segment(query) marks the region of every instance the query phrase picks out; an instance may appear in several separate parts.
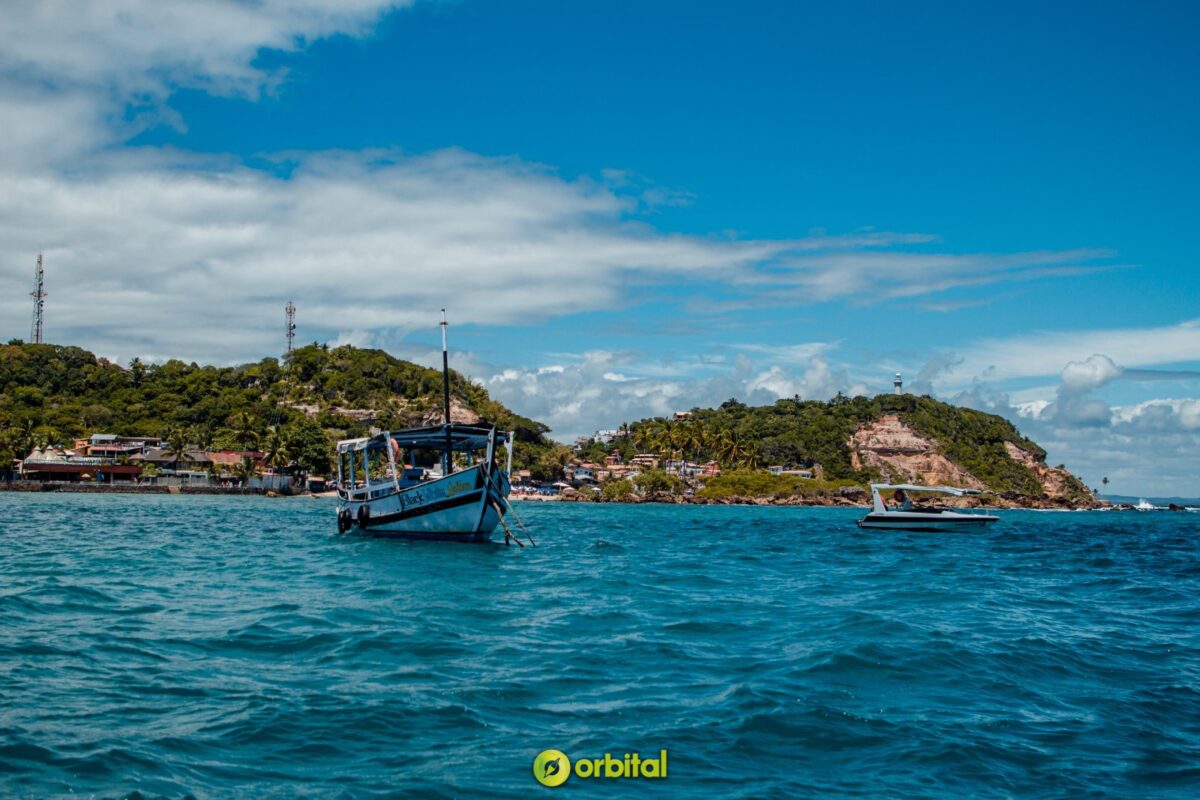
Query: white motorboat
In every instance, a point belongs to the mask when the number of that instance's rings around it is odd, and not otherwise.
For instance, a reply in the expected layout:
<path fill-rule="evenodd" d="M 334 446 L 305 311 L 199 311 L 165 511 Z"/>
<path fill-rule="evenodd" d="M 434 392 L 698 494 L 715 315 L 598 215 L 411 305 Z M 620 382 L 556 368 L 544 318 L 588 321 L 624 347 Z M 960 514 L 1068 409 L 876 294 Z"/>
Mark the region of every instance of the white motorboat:
<path fill-rule="evenodd" d="M 982 494 L 979 490 L 934 486 L 871 484 L 873 509 L 857 523 L 860 528 L 935 532 L 961 530 L 978 530 L 998 521 L 999 517 L 981 513 L 971 513 L 934 506 L 914 505 L 908 494 L 917 492 L 946 494 L 957 497 Z M 881 493 L 891 490 L 894 507 L 889 507 Z"/>

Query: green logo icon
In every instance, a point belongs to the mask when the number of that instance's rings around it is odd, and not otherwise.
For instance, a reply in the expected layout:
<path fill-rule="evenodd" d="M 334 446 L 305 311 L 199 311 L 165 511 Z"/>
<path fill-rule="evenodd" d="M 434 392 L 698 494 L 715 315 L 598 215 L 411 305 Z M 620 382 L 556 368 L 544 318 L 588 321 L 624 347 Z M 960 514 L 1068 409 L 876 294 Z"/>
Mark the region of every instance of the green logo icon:
<path fill-rule="evenodd" d="M 565 782 L 571 773 L 571 762 L 565 753 L 558 750 L 550 749 L 542 752 L 533 760 L 533 776 L 542 784 L 549 787 L 556 787 Z"/>

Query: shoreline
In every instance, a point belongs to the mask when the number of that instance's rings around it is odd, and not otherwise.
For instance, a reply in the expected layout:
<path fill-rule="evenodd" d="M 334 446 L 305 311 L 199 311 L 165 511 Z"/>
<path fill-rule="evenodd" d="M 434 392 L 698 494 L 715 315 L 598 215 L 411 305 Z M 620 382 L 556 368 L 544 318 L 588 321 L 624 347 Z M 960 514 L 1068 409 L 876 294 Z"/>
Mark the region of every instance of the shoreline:
<path fill-rule="evenodd" d="M 539 503 L 566 503 L 608 505 L 639 505 L 643 504 L 729 506 L 763 506 L 823 508 L 870 508 L 870 503 L 856 497 L 839 496 L 787 497 L 759 497 L 735 496 L 716 498 L 660 494 L 649 497 L 630 497 L 613 500 L 575 496 L 511 495 L 509 501 Z M 334 492 L 314 493 L 282 493 L 262 488 L 183 486 L 185 487 L 109 484 L 43 483 L 30 481 L 0 481 L 0 492 L 104 494 L 241 496 L 278 497 L 307 497 L 321 499 L 334 496 Z M 1022 502 L 1003 498 L 999 503 L 986 504 L 974 502 L 946 505 L 961 508 L 1003 510 L 1070 511 L 1108 511 L 1131 510 L 1132 506 L 1115 505 L 1106 503 L 1091 504 L 1054 501 Z"/>
<path fill-rule="evenodd" d="M 300 493 L 282 493 L 274 490 L 258 487 L 247 488 L 235 487 L 134 485 L 129 484 L 65 483 L 56 483 L 15 480 L 11 481 L 0 481 L 0 492 L 29 493 L 129 494 L 148 495 L 229 495 L 278 497 L 293 496 L 300 496 Z"/>

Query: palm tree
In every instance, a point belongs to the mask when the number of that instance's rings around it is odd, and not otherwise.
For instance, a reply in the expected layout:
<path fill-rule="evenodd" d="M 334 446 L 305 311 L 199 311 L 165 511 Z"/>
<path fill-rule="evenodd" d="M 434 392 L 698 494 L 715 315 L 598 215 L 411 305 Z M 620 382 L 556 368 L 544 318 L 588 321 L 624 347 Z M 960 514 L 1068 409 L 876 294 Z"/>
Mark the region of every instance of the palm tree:
<path fill-rule="evenodd" d="M 709 443 L 709 437 L 702 420 L 695 420 L 683 428 L 683 441 L 684 445 L 695 459 L 699 459 L 701 452 L 707 448 Z"/>
<path fill-rule="evenodd" d="M 186 455 L 187 443 L 187 435 L 184 429 L 176 424 L 168 428 L 164 438 L 167 443 L 167 451 L 172 455 L 172 468 L 176 471 L 178 471 L 181 458 Z"/>
<path fill-rule="evenodd" d="M 129 365 L 129 369 L 134 387 L 140 387 L 146 373 L 146 368 L 140 358 L 136 357 L 131 360 Z"/>
<path fill-rule="evenodd" d="M 255 463 L 250 457 L 243 457 L 242 461 L 234 468 L 234 475 L 242 480 L 244 487 L 247 487 L 250 479 L 254 477 L 257 471 Z"/>
<path fill-rule="evenodd" d="M 288 462 L 285 452 L 286 443 L 281 431 L 277 426 L 271 426 L 268 430 L 265 447 L 264 463 L 269 467 L 285 466 Z"/>
<path fill-rule="evenodd" d="M 18 457 L 16 448 L 16 439 L 15 432 L 11 433 L 7 432 L 0 432 L 0 474 L 3 474 L 6 480 L 12 481 L 12 467 L 13 463 Z"/>
<path fill-rule="evenodd" d="M 15 439 L 15 446 L 18 453 L 18 457 L 24 459 L 29 455 L 36 445 L 36 424 L 32 418 L 26 418 L 17 429 Z"/>
<path fill-rule="evenodd" d="M 716 450 L 718 461 L 724 466 L 731 467 L 735 466 L 742 460 L 743 452 L 736 433 L 726 429 L 721 431 L 714 446 Z"/>
<path fill-rule="evenodd" d="M 658 448 L 669 458 L 676 458 L 682 442 L 684 432 L 679 424 L 671 420 L 665 420 L 660 427 L 658 434 Z"/>
<path fill-rule="evenodd" d="M 211 450 L 214 442 L 215 436 L 213 429 L 208 426 L 198 426 L 192 430 L 191 438 L 197 444 L 198 448 L 207 452 Z"/>
<path fill-rule="evenodd" d="M 234 420 L 235 436 L 238 442 L 242 444 L 244 450 L 252 450 L 259 440 L 259 435 L 255 429 L 255 421 L 248 412 L 243 411 L 238 413 Z"/>
<path fill-rule="evenodd" d="M 643 424 L 637 426 L 633 431 L 631 438 L 638 450 L 642 451 L 649 446 L 653 436 L 653 428 L 647 424 Z"/>

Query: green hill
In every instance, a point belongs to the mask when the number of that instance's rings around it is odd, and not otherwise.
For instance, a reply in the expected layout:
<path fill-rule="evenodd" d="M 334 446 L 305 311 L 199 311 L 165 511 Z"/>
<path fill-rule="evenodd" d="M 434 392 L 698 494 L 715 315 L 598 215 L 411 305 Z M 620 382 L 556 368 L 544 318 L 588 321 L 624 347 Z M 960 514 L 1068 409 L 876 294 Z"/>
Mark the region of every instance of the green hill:
<path fill-rule="evenodd" d="M 1085 502 L 1093 499 L 1089 490 L 1065 469 L 1045 466 L 1045 451 L 1002 417 L 945 403 L 924 396 L 900 395 L 849 398 L 841 395 L 828 402 L 782 399 L 769 406 L 751 407 L 732 399 L 716 409 L 693 409 L 685 420 L 649 419 L 627 425 L 628 439 L 616 445 L 627 457 L 638 451 L 649 450 L 701 462 L 715 460 L 726 470 L 752 470 L 770 465 L 819 468 L 821 478 L 830 486 L 851 482 L 861 484 L 886 478 L 921 479 L 919 467 L 905 473 L 905 458 L 922 463 L 934 462 L 954 475 L 1000 493 L 1029 498 Z M 857 441 L 855 436 L 886 420 L 896 420 L 895 427 L 910 435 L 910 452 L 894 452 Z M 597 457 L 614 446 L 593 445 L 587 455 Z M 778 481 L 781 488 L 796 481 Z"/>
<path fill-rule="evenodd" d="M 173 359 L 162 364 L 144 364 L 137 359 L 123 367 L 80 348 L 14 341 L 0 347 L 0 457 L 21 455 L 35 444 L 66 442 L 96 432 L 176 438 L 181 436 L 200 446 L 292 450 L 294 460 L 314 472 L 328 471 L 333 439 L 365 435 L 369 427 L 400 428 L 439 418 L 442 404 L 442 373 L 395 358 L 380 350 L 310 345 L 296 349 L 284 362 L 271 358 L 235 367 L 202 366 Z M 550 447 L 543 424 L 517 415 L 490 398 L 484 389 L 452 371 L 451 393 L 454 404 L 505 430 L 515 430 L 522 445 L 517 450 L 518 464 L 526 464 Z"/>

